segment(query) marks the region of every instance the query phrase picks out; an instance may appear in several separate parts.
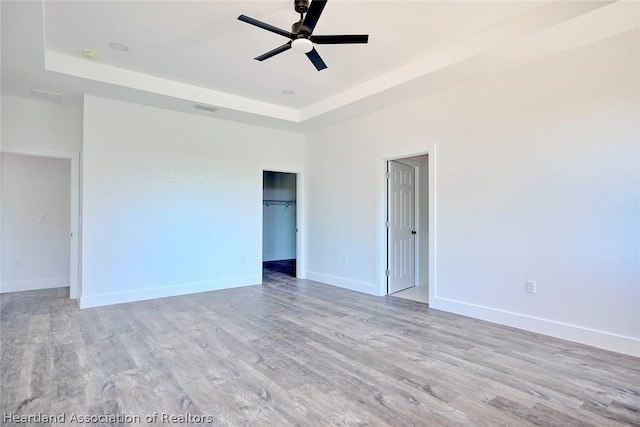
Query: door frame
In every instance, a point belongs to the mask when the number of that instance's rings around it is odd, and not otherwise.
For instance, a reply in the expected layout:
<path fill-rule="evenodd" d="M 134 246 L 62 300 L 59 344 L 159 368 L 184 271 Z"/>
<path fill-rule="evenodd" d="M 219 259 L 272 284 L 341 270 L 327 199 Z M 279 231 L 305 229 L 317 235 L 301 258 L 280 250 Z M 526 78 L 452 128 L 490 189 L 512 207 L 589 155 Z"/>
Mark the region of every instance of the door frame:
<path fill-rule="evenodd" d="M 258 232 L 258 263 L 256 273 L 262 283 L 263 276 L 263 194 L 264 184 L 263 180 L 264 172 L 270 172 L 291 173 L 296 175 L 296 226 L 297 230 L 296 237 L 296 278 L 302 279 L 306 279 L 306 197 L 305 176 L 304 171 L 295 169 L 290 169 L 278 167 L 265 167 L 260 168 L 259 184 L 259 205 Z"/>
<path fill-rule="evenodd" d="M 417 149 L 395 150 L 381 154 L 378 159 L 378 212 L 377 219 L 378 223 L 377 232 L 378 254 L 377 266 L 378 282 L 378 294 L 382 296 L 387 295 L 387 277 L 385 273 L 387 266 L 387 231 L 386 227 L 387 205 L 387 198 L 386 165 L 388 161 L 394 160 L 398 161 L 410 157 L 424 155 L 428 156 L 428 252 L 429 301 L 435 301 L 437 293 L 437 262 L 436 244 L 437 240 L 436 229 L 436 205 L 437 201 L 436 184 L 436 143 L 423 145 Z M 420 272 L 419 268 L 415 271 L 418 279 Z M 420 246 L 417 241 L 415 246 Z M 419 203 L 418 198 L 415 205 Z M 421 169 L 420 173 L 425 173 Z"/>
<path fill-rule="evenodd" d="M 79 299 L 81 295 L 80 264 L 80 241 L 79 236 L 81 220 L 80 219 L 80 203 L 79 205 L 80 181 L 79 171 L 80 169 L 80 152 L 47 149 L 27 147 L 3 147 L 1 151 L 3 153 L 29 156 L 69 160 L 70 164 L 70 230 L 71 234 L 70 239 L 70 252 L 69 279 L 70 299 Z"/>

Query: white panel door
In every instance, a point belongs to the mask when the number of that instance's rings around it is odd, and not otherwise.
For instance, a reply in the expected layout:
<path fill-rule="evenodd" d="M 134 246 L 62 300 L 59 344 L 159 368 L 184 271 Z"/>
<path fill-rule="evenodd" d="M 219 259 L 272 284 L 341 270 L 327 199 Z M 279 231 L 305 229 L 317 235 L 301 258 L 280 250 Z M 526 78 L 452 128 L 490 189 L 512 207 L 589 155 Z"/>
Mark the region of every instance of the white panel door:
<path fill-rule="evenodd" d="M 410 287 L 415 286 L 415 203 L 415 173 L 414 168 L 395 161 L 389 161 L 388 192 L 388 293 L 393 293 Z"/>

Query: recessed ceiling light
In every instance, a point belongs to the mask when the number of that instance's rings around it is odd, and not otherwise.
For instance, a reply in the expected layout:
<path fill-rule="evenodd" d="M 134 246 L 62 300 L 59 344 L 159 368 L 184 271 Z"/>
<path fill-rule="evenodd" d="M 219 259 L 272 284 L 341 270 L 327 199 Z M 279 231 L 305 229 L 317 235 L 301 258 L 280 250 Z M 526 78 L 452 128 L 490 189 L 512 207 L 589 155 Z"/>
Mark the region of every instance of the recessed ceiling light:
<path fill-rule="evenodd" d="M 82 55 L 89 59 L 94 60 L 96 60 L 98 57 L 98 53 L 95 51 L 91 49 L 82 49 L 81 51 Z"/>
<path fill-rule="evenodd" d="M 282 93 L 283 94 L 288 96 L 293 95 L 296 93 L 292 90 L 283 90 Z"/>
<path fill-rule="evenodd" d="M 124 52 L 125 52 L 129 50 L 129 47 L 123 44 L 116 42 L 112 42 L 108 45 L 113 49 L 117 51 Z"/>
<path fill-rule="evenodd" d="M 43 90 L 35 89 L 31 89 L 31 94 L 33 97 L 51 100 L 59 100 L 62 98 L 62 94 Z"/>

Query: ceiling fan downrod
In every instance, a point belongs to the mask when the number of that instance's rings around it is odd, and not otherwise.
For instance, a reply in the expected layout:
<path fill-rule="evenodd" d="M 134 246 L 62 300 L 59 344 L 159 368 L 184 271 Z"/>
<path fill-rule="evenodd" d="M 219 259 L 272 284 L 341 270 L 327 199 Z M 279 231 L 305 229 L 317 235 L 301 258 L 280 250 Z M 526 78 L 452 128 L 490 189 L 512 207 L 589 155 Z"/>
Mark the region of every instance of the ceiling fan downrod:
<path fill-rule="evenodd" d="M 301 31 L 304 20 L 304 14 L 307 13 L 309 6 L 309 0 L 294 0 L 294 8 L 296 12 L 300 14 L 300 20 L 292 24 L 291 30 L 293 34 L 297 35 L 297 37 L 304 37 L 304 34 L 301 34 Z"/>

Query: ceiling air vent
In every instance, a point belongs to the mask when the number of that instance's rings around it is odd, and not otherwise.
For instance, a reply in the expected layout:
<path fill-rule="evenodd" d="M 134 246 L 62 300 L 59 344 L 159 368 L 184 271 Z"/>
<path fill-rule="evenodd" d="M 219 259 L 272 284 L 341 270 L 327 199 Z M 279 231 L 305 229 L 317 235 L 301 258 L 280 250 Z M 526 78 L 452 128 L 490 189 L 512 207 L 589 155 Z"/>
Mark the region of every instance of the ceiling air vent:
<path fill-rule="evenodd" d="M 218 107 L 211 105 L 199 103 L 197 103 L 194 108 L 211 112 L 215 112 L 219 110 L 219 107 Z"/>
<path fill-rule="evenodd" d="M 33 97 L 50 100 L 54 100 L 56 101 L 61 100 L 62 96 L 62 94 L 42 90 L 32 89 L 31 90 L 31 94 Z"/>

